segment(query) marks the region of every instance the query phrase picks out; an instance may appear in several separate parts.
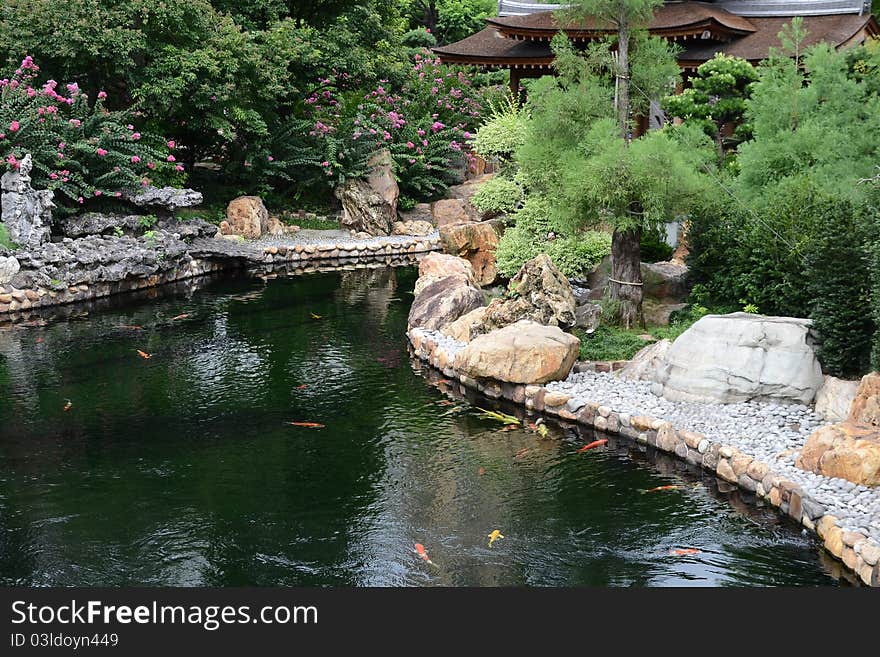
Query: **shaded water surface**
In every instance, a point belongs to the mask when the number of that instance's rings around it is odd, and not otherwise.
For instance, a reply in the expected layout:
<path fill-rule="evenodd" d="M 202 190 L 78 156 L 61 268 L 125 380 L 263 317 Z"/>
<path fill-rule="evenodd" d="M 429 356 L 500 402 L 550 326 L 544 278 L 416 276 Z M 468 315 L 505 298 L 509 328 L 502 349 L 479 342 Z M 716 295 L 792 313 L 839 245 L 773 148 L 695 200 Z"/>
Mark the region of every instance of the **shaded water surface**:
<path fill-rule="evenodd" d="M 470 401 L 449 395 L 409 358 L 404 333 L 416 272 L 412 269 L 357 271 L 272 280 L 240 279 L 219 281 L 194 294 L 176 294 L 148 302 L 121 301 L 83 317 L 0 330 L 0 585 L 445 585 L 626 586 L 821 585 L 838 583 L 807 536 L 754 505 L 732 506 L 712 483 L 621 442 L 576 455 L 587 436 L 555 425 L 546 440 L 527 430 L 499 431 L 502 425 L 479 417 Z M 413 550 L 416 542 L 424 544 L 434 565 L 425 564 Z M 505 536 L 489 548 L 487 535 L 496 528 Z M 289 422 L 317 422 L 325 428 L 298 428 Z M 681 488 L 653 493 L 640 492 L 664 484 Z M 695 555 L 670 554 L 681 547 L 699 550 Z"/>

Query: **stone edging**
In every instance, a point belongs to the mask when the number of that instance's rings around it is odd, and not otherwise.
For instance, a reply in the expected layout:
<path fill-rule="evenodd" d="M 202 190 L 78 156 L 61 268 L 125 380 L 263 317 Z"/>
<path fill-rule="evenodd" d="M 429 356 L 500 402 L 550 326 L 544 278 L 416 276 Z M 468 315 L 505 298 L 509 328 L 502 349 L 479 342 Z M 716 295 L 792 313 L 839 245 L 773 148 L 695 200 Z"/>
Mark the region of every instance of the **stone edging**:
<path fill-rule="evenodd" d="M 800 486 L 772 472 L 769 465 L 700 433 L 676 429 L 668 422 L 646 416 L 631 416 L 595 402 L 580 404 L 565 394 L 548 390 L 541 385 L 525 385 L 489 380 L 476 380 L 453 369 L 453 357 L 427 334 L 418 328 L 412 328 L 407 334 L 417 356 L 442 372 L 446 376 L 491 398 L 502 398 L 524 406 L 528 409 L 625 437 L 675 455 L 680 459 L 714 473 L 718 477 L 766 500 L 777 509 L 819 536 L 826 550 L 838 559 L 867 586 L 880 587 L 880 544 L 859 532 L 842 530 L 836 517 L 826 513 L 823 506 L 804 493 Z"/>
<path fill-rule="evenodd" d="M 289 264 L 298 266 L 292 273 L 303 273 L 311 269 L 327 271 L 346 268 L 354 264 L 376 262 L 390 262 L 392 258 L 403 257 L 415 259 L 417 255 L 441 249 L 439 237 L 421 238 L 415 237 L 410 240 L 380 241 L 284 246 L 272 246 L 254 250 L 254 257 L 243 260 L 239 257 L 193 258 L 183 266 L 142 278 L 128 278 L 118 281 L 103 281 L 95 283 L 21 289 L 10 285 L 0 285 L 0 315 L 8 315 L 49 307 L 91 300 L 127 292 L 145 289 L 231 269 Z"/>

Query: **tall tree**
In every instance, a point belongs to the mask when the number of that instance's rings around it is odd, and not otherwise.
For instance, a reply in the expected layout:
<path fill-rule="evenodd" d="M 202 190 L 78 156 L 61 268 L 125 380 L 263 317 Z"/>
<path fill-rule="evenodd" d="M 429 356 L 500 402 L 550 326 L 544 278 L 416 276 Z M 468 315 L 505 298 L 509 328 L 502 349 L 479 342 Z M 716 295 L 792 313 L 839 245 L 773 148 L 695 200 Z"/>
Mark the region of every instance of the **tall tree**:
<path fill-rule="evenodd" d="M 601 28 L 610 28 L 616 31 L 616 55 L 612 68 L 615 78 L 615 107 L 619 131 L 624 144 L 628 144 L 631 138 L 633 64 L 631 60 L 631 44 L 634 32 L 647 26 L 655 9 L 662 4 L 662 0 L 578 0 L 561 11 L 560 16 L 565 25 L 587 22 Z M 620 224 L 613 232 L 612 245 L 612 272 L 610 283 L 612 298 L 620 304 L 620 319 L 625 327 L 643 323 L 642 308 L 642 287 L 640 264 L 640 245 L 642 234 L 642 223 L 636 220 Z M 643 215 L 643 208 L 634 200 L 628 211 L 634 218 Z M 638 93 L 646 93 L 640 88 Z"/>

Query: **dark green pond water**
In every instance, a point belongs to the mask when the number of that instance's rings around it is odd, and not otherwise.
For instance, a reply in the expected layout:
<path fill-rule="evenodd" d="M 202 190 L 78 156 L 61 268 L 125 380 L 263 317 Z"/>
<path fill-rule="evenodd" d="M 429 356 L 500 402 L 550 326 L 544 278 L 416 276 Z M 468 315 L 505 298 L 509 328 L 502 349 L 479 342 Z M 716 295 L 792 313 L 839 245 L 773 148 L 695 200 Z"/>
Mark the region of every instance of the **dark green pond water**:
<path fill-rule="evenodd" d="M 554 425 L 547 440 L 527 430 L 501 432 L 501 424 L 479 417 L 473 406 L 491 402 L 452 396 L 433 374 L 410 360 L 404 333 L 416 272 L 412 268 L 357 271 L 272 280 L 244 278 L 214 282 L 192 294 L 169 294 L 149 301 L 119 300 L 86 314 L 0 330 L 0 585 L 304 585 L 407 586 L 440 585 L 620 586 L 835 585 L 841 580 L 799 528 L 684 469 L 682 464 L 612 439 L 607 447 L 580 454 L 574 453 L 592 434 Z M 421 542 L 435 566 L 423 562 L 413 548 Z M 640 492 L 664 484 L 682 488 L 648 494 Z M 497 528 L 504 535 L 489 548 L 487 535 Z M 299 428 L 289 422 L 317 422 L 325 428 Z M 683 547 L 700 551 L 689 555 L 670 554 Z"/>

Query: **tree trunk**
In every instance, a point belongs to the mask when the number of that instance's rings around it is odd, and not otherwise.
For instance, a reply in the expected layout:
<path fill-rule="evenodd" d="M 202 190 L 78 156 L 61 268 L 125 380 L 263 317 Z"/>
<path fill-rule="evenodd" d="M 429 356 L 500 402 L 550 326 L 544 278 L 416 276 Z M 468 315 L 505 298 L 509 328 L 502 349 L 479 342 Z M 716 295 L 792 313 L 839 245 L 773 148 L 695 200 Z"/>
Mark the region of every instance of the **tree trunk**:
<path fill-rule="evenodd" d="M 612 239 L 611 265 L 612 265 L 610 288 L 612 299 L 618 301 L 620 305 L 619 310 L 620 320 L 625 329 L 644 325 L 642 309 L 643 288 L 641 283 L 640 256 L 640 245 L 642 229 L 638 228 L 626 230 L 615 230 Z"/>
<path fill-rule="evenodd" d="M 618 70 L 617 74 L 618 88 L 618 118 L 623 139 L 628 143 L 628 127 L 630 104 L 629 42 L 630 36 L 626 20 L 622 18 L 618 24 Z"/>

